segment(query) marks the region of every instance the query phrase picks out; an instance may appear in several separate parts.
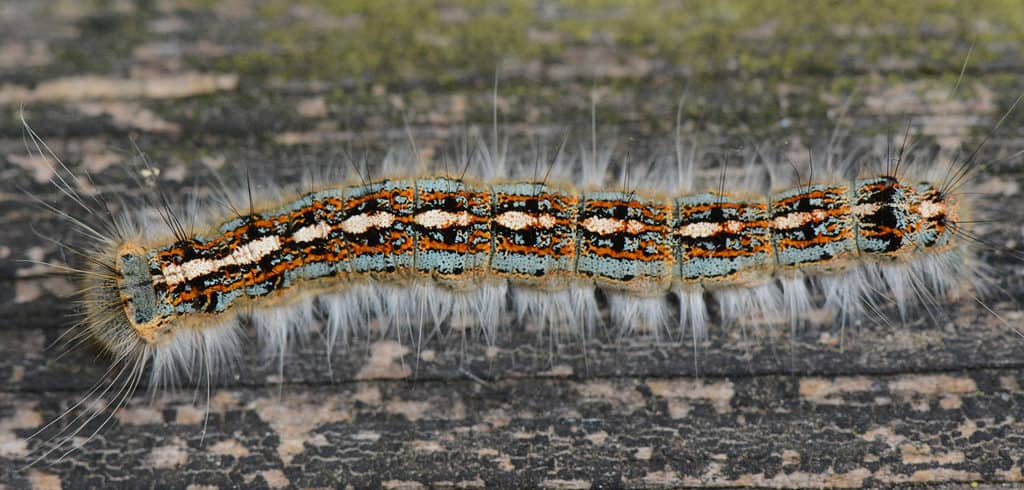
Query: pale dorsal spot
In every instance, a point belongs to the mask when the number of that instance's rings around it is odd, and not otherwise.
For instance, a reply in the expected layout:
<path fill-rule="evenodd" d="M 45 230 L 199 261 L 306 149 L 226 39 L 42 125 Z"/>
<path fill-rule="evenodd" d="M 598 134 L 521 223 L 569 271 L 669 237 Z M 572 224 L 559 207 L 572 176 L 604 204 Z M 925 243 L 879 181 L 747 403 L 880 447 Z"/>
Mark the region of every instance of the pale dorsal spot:
<path fill-rule="evenodd" d="M 681 236 L 691 238 L 704 238 L 712 236 L 718 233 L 722 228 L 720 224 L 705 222 L 688 224 L 682 227 L 679 232 Z"/>
<path fill-rule="evenodd" d="M 543 214 L 539 216 L 533 216 L 529 214 L 517 211 L 507 211 L 493 218 L 498 224 L 506 228 L 517 231 L 533 227 L 537 227 L 547 229 L 552 228 L 556 223 L 556 219 L 552 216 L 547 214 Z"/>
<path fill-rule="evenodd" d="M 824 210 L 816 209 L 810 212 L 796 212 L 777 217 L 772 222 L 773 228 L 781 230 L 798 228 L 812 222 L 818 222 L 824 220 L 828 215 Z"/>
<path fill-rule="evenodd" d="M 387 228 L 391 227 L 395 219 L 394 215 L 383 211 L 379 211 L 373 214 L 368 214 L 364 213 L 352 216 L 343 221 L 340 227 L 344 233 L 351 234 L 361 234 L 372 228 Z"/>
<path fill-rule="evenodd" d="M 228 256 L 218 259 L 197 259 L 186 262 L 180 265 L 174 264 L 167 264 L 162 267 L 162 273 L 167 284 L 171 286 L 212 273 L 224 267 L 252 264 L 257 262 L 267 255 L 281 248 L 280 240 L 275 234 L 254 240 L 238 247 Z"/>
<path fill-rule="evenodd" d="M 453 226 L 468 226 L 472 220 L 472 216 L 467 211 L 462 211 L 455 213 L 435 209 L 426 211 L 415 216 L 415 223 L 425 228 L 434 229 L 441 229 Z"/>
<path fill-rule="evenodd" d="M 919 203 L 919 213 L 923 218 L 928 219 L 947 213 L 947 209 L 944 203 L 926 200 Z"/>
<path fill-rule="evenodd" d="M 860 217 L 865 216 L 872 215 L 878 212 L 881 207 L 881 203 L 864 203 L 852 206 L 852 211 L 854 215 Z"/>
<path fill-rule="evenodd" d="M 622 231 L 625 227 L 625 224 L 623 220 L 612 218 L 607 218 L 591 217 L 584 220 L 581 224 L 584 229 L 590 232 L 602 235 L 606 235 Z"/>
<path fill-rule="evenodd" d="M 325 222 L 319 221 L 314 224 L 303 227 L 297 230 L 293 233 L 292 238 L 295 242 L 300 243 L 309 242 L 314 240 L 327 238 L 329 236 L 330 226 Z"/>
<path fill-rule="evenodd" d="M 742 222 L 734 220 L 730 220 L 725 222 L 723 226 L 726 231 L 733 234 L 737 234 L 743 231 L 744 225 Z"/>
<path fill-rule="evenodd" d="M 632 234 L 638 234 L 644 231 L 645 226 L 642 222 L 635 220 L 623 220 L 615 218 L 589 217 L 581 222 L 582 227 L 587 231 L 601 235 L 606 235 L 618 232 L 626 232 Z"/>

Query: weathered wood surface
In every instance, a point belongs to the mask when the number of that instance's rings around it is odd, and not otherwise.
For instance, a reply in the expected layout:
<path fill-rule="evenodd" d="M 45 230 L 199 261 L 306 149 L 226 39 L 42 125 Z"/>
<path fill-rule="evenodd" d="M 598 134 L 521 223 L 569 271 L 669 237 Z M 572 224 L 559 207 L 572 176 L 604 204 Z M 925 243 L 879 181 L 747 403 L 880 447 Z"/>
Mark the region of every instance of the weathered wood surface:
<path fill-rule="evenodd" d="M 827 137 L 839 115 L 857 142 L 876 141 L 909 120 L 922 140 L 950 147 L 979 141 L 1021 91 L 1023 21 L 1013 1 L 959 6 L 916 4 L 785 7 L 749 2 L 613 7 L 508 3 L 495 8 L 457 0 L 436 8 L 275 2 L 259 7 L 239 0 L 208 8 L 204 2 L 112 2 L 109 12 L 68 2 L 0 4 L 0 380 L 0 487 L 403 487 L 539 486 L 556 488 L 705 486 L 852 487 L 922 483 L 1014 485 L 1024 481 L 1024 341 L 1011 330 L 1024 328 L 1024 267 L 1001 249 L 1021 249 L 1020 158 L 993 166 L 978 182 L 993 198 L 978 205 L 999 211 L 999 222 L 979 224 L 980 234 L 1000 248 L 982 256 L 995 270 L 1004 297 L 987 301 L 992 313 L 969 299 L 950 307 L 950 319 L 915 318 L 903 324 L 788 329 L 717 329 L 695 353 L 690 343 L 607 339 L 556 346 L 530 332 L 508 329 L 493 347 L 462 338 L 433 339 L 419 351 L 390 339 L 359 343 L 328 362 L 319 342 L 303 345 L 288 357 L 284 383 L 251 347 L 239 373 L 214 392 L 205 436 L 203 398 L 188 391 L 151 401 L 140 395 L 92 440 L 60 462 L 20 468 L 40 441 L 25 438 L 80 398 L 107 367 L 93 352 L 46 349 L 72 324 L 66 302 L 74 284 L 26 260 L 60 262 L 66 259 L 45 237 L 69 237 L 69 227 L 25 199 L 19 188 L 51 200 L 46 165 L 27 156 L 17 109 L 71 165 L 93 172 L 100 191 L 138 194 L 123 169 L 139 145 L 162 170 L 162 179 L 176 194 L 241 166 L 260 178 L 300 183 L 304 171 L 404 142 L 410 131 L 423 149 L 444 153 L 446 140 L 468 126 L 490 124 L 494 73 L 501 72 L 502 131 L 526 149 L 531 141 L 554 149 L 564 130 L 587 132 L 591 91 L 599 92 L 601 136 L 616 135 L 620 147 L 643 154 L 670 140 L 679 97 L 685 92 L 684 129 L 728 148 L 784 138 L 797 154 L 814 138 Z M 981 154 L 991 161 L 1024 147 L 1020 116 L 1011 118 Z M 948 98 L 972 40 L 977 42 L 959 91 Z"/>

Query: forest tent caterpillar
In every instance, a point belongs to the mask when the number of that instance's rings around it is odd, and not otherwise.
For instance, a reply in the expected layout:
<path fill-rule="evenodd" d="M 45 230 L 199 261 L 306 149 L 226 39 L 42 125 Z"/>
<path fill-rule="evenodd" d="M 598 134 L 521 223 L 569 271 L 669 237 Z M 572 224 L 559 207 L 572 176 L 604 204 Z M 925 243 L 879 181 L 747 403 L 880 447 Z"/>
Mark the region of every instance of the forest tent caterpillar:
<path fill-rule="evenodd" d="M 973 155 L 946 168 L 911 177 L 903 151 L 883 156 L 884 170 L 844 177 L 841 171 L 773 190 L 725 188 L 724 176 L 717 189 L 694 190 L 693 159 L 675 158 L 677 179 L 648 174 L 618 189 L 606 181 L 608 155 L 583 152 L 572 165 L 557 157 L 538 174 L 536 165 L 511 160 L 482 144 L 461 166 L 481 173 L 409 172 L 419 164 L 418 157 L 393 158 L 377 178 L 360 172 L 358 182 L 322 183 L 301 193 L 263 198 L 247 193 L 247 206 L 228 206 L 229 212 L 203 220 L 174 211 L 163 198 L 137 216 L 114 211 L 101 197 L 83 195 L 71 183 L 72 172 L 61 164 L 54 186 L 99 223 L 61 214 L 90 240 L 86 267 L 77 271 L 83 281 L 81 333 L 100 344 L 116 360 L 110 385 L 87 396 L 109 397 L 115 409 L 126 402 L 149 367 L 152 387 L 173 384 L 178 377 L 208 380 L 240 354 L 239 315 L 250 317 L 268 350 L 283 359 L 289 340 L 324 314 L 327 343 L 362 332 L 377 320 L 385 330 L 433 331 L 479 327 L 491 341 L 510 304 L 517 321 L 584 335 L 604 320 L 625 332 L 690 331 L 695 338 L 703 336 L 714 311 L 724 321 L 747 318 L 798 319 L 817 305 L 856 315 L 885 296 L 903 312 L 916 300 L 927 309 L 941 296 L 983 279 L 984 271 L 972 261 L 975 239 L 968 229 L 961 189 L 979 167 Z M 37 151 L 56 157 L 26 124 Z"/>

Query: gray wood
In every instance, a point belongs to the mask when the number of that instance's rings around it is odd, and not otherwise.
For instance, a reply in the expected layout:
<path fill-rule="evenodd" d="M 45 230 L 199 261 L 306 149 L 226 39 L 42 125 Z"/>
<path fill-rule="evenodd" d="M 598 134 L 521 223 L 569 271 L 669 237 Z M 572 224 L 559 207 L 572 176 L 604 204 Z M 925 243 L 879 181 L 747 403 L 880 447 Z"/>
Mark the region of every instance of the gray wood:
<path fill-rule="evenodd" d="M 632 9 L 599 11 L 533 5 L 499 15 L 453 2 L 417 27 L 415 10 L 345 16 L 343 5 L 261 9 L 243 2 L 212 8 L 160 1 L 109 13 L 60 4 L 0 6 L 0 303 L 0 488 L 173 487 L 544 487 L 551 488 L 708 486 L 845 487 L 979 483 L 1009 486 L 1023 481 L 1024 340 L 1012 330 L 1024 328 L 1021 250 L 1021 158 L 999 161 L 1024 147 L 1020 117 L 1014 114 L 980 152 L 981 161 L 997 162 L 978 181 L 993 197 L 976 205 L 999 219 L 976 228 L 994 246 L 982 253 L 998 284 L 983 305 L 966 298 L 937 317 L 916 313 L 905 321 L 802 328 L 716 327 L 696 351 L 687 339 L 621 339 L 606 331 L 585 342 L 560 343 L 510 325 L 490 347 L 476 338 L 427 339 L 418 355 L 410 339 L 360 339 L 328 360 L 320 338 L 289 352 L 283 381 L 275 363 L 263 363 L 252 337 L 239 370 L 214 390 L 204 430 L 205 393 L 189 388 L 151 400 L 141 393 L 86 445 L 60 461 L 21 467 L 46 438 L 26 438 L 80 399 L 109 366 L 94 350 L 48 347 L 74 323 L 67 300 L 75 284 L 25 260 L 61 262 L 68 258 L 45 238 L 68 239 L 72 231 L 51 213 L 28 202 L 23 190 L 51 202 L 59 197 L 27 155 L 17 111 L 23 102 L 28 121 L 71 166 L 94 173 L 99 192 L 142 196 L 124 169 L 142 151 L 162 169 L 163 184 L 175 198 L 193 189 L 210 192 L 213 172 L 238 183 L 244 167 L 257 183 L 274 180 L 301 186 L 307 173 L 344 169 L 349 155 L 372 155 L 414 137 L 420 148 L 451 154 L 463 129 L 475 125 L 489 138 L 496 61 L 483 55 L 508 43 L 499 90 L 502 131 L 519 151 L 554 150 L 567 130 L 574 144 L 588 142 L 591 91 L 600 94 L 597 115 L 602 142 L 614 136 L 621 152 L 640 160 L 669 146 L 681 94 L 685 134 L 701 134 L 707 147 L 739 148 L 763 141 L 789 141 L 793 154 L 815 139 L 827 138 L 841 113 L 852 146 L 882 141 L 911 121 L 923 149 L 938 143 L 977 145 L 1022 91 L 1019 27 L 1001 5 L 923 14 L 909 6 L 880 22 L 861 6 L 835 7 L 830 19 L 785 8 L 770 21 L 731 30 L 729 22 L 693 38 L 679 36 L 673 7 L 664 6 L 665 37 L 643 38 L 657 21 Z M 480 58 L 452 58 L 442 26 L 464 19 L 488 26 L 497 48 L 477 41 L 460 49 Z M 394 37 L 357 39 L 364 24 L 395 28 Z M 955 98 L 947 99 L 973 38 L 979 38 Z M 521 32 L 530 19 L 528 42 L 508 42 L 507 32 Z M 580 37 L 572 21 L 595 28 L 596 34 Z M 692 18 L 709 22 L 713 14 L 696 8 Z"/>

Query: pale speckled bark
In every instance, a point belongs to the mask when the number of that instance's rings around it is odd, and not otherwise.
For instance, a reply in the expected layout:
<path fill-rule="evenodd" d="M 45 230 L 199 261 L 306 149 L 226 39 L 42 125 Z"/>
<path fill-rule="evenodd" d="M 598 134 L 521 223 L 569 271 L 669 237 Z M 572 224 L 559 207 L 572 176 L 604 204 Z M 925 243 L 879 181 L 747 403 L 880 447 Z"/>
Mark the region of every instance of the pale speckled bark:
<path fill-rule="evenodd" d="M 1024 482 L 1024 341 L 1007 326 L 1022 328 L 1023 266 L 1002 253 L 985 254 L 1008 298 L 988 302 L 998 317 L 968 299 L 952 308 L 950 321 L 916 317 L 903 324 L 807 328 L 794 335 L 784 329 L 716 329 L 695 354 L 689 344 L 601 338 L 555 347 L 535 333 L 512 329 L 488 347 L 475 339 L 433 339 L 421 349 L 390 340 L 362 341 L 333 357 L 331 372 L 318 340 L 289 354 L 283 388 L 275 366 L 261 363 L 254 348 L 248 349 L 242 372 L 214 393 L 206 437 L 202 436 L 204 405 L 187 392 L 150 402 L 141 395 L 89 444 L 59 463 L 22 470 L 27 452 L 40 444 L 24 438 L 77 400 L 108 366 L 87 349 L 60 357 L 47 346 L 71 325 L 64 303 L 74 284 L 24 260 L 62 261 L 56 247 L 35 235 L 65 237 L 68 228 L 45 211 L 27 204 L 18 187 L 51 198 L 46 167 L 27 158 L 15 109 L 24 103 L 30 123 L 71 163 L 95 173 L 102 189 L 138 194 L 120 168 L 133 157 L 132 138 L 161 166 L 164 181 L 175 194 L 233 166 L 246 166 L 256 178 L 298 182 L 307 168 L 404 141 L 410 131 L 424 151 L 444 152 L 444 140 L 469 123 L 489 124 L 493 61 L 435 80 L 421 73 L 386 83 L 365 83 L 357 73 L 314 83 L 288 72 L 253 74 L 244 53 L 270 49 L 274 41 L 256 35 L 270 23 L 245 1 L 204 13 L 193 6 L 159 2 L 159 6 L 102 14 L 70 6 L 34 9 L 13 4 L 0 9 L 0 304 L 0 487 L 130 487 L 475 487 L 522 486 L 557 488 L 716 486 L 842 487 Z M 539 132 L 553 148 L 567 127 L 585 134 L 591 89 L 597 85 L 603 134 L 619 134 L 620 147 L 669 141 L 679 95 L 687 87 L 686 128 L 728 145 L 764 139 L 789 138 L 795 155 L 813 135 L 827 135 L 845 103 L 853 138 L 861 143 L 910 117 L 927 137 L 949 146 L 978 139 L 1021 90 L 1018 41 L 997 28 L 976 47 L 977 57 L 954 100 L 945 99 L 960 62 L 938 63 L 905 39 L 881 62 L 866 64 L 856 58 L 869 39 L 899 39 L 899 30 L 846 21 L 819 50 L 834 50 L 844 69 L 821 73 L 809 62 L 786 74 L 724 67 L 687 82 L 685 69 L 646 50 L 623 48 L 596 36 L 544 57 L 515 58 L 505 63 L 499 99 L 504 129 L 520 144 Z M 1000 213 L 1000 222 L 980 225 L 986 240 L 1020 250 L 1024 206 L 1020 206 L 1020 159 L 991 168 L 979 181 Z M 1018 116 L 983 151 L 985 159 L 1006 155 L 1024 147 Z M 322 28 L 359 20 L 318 18 L 315 10 L 293 9 L 286 14 Z M 762 27 L 742 39 L 762 39 L 758 52 L 785 53 L 783 37 L 764 36 Z M 925 37 L 959 36 L 943 19 L 923 19 L 936 23 Z M 543 42 L 552 32 L 541 30 L 530 34 Z"/>

